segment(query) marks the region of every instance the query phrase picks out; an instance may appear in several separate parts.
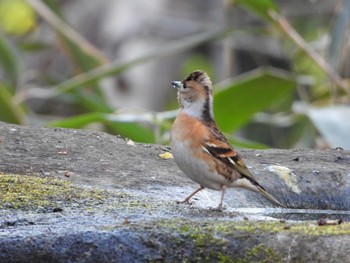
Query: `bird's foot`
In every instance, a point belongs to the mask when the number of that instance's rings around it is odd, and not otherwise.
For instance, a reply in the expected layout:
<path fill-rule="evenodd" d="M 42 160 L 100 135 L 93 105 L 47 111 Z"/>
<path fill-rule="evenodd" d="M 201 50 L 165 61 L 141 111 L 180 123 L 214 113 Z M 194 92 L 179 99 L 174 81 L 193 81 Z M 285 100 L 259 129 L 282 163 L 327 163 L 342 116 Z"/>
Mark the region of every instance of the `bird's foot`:
<path fill-rule="evenodd" d="M 223 212 L 224 210 L 224 208 L 221 202 L 217 207 L 210 208 L 211 211 Z"/>
<path fill-rule="evenodd" d="M 177 204 L 184 204 L 191 205 L 195 202 L 188 201 L 190 200 L 186 198 L 185 200 L 181 201 L 176 201 Z"/>

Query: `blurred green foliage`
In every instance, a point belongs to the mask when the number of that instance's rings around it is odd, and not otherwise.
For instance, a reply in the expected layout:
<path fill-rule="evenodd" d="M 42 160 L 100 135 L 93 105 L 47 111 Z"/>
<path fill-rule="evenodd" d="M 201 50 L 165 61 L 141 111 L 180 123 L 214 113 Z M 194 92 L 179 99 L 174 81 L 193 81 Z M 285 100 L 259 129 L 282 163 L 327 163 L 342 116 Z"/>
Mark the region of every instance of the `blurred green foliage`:
<path fill-rule="evenodd" d="M 36 26 L 36 17 L 35 13 L 32 9 L 27 3 L 26 1 L 22 0 L 0 0 L 0 25 L 2 29 L 6 32 L 10 34 L 19 35 L 26 34 Z"/>
<path fill-rule="evenodd" d="M 236 131 L 251 120 L 253 115 L 258 112 L 262 111 L 278 102 L 285 97 L 291 95 L 296 86 L 296 82 L 292 77 L 273 69 L 263 69 L 254 71 L 241 76 L 240 79 L 231 82 L 218 90 L 215 94 L 215 111 L 216 119 L 222 130 L 226 132 Z"/>
<path fill-rule="evenodd" d="M 64 81 L 52 76 L 39 76 L 43 79 L 50 79 L 46 82 L 52 88 L 40 89 L 20 90 L 18 80 L 22 73 L 21 56 L 31 52 L 39 52 L 47 48 L 47 44 L 29 41 L 25 36 L 36 28 L 36 13 L 25 0 L 0 0 L 0 72 L 3 76 L 0 81 L 0 121 L 21 124 L 28 123 L 28 115 L 34 116 L 26 106 L 27 99 L 38 97 L 51 101 L 60 101 L 78 109 L 79 114 L 58 119 L 55 115 L 43 124 L 50 127 L 84 128 L 97 124 L 105 130 L 113 134 L 118 134 L 136 141 L 152 143 L 167 143 L 169 129 L 176 114 L 175 110 L 156 113 L 133 113 L 129 114 L 117 113 L 108 103 L 99 81 L 104 77 L 120 73 L 132 67 L 168 54 L 176 53 L 226 37 L 232 37 L 236 30 L 232 28 L 203 33 L 179 40 L 131 61 L 115 61 L 109 62 L 102 52 L 88 46 L 77 38 L 54 26 L 58 41 L 62 50 L 70 59 L 71 66 L 74 70 L 70 79 Z M 271 14 L 272 11 L 278 13 L 278 7 L 273 0 L 235 0 L 233 4 L 257 16 L 267 24 L 264 34 L 279 38 L 289 55 L 292 71 L 288 73 L 272 68 L 262 68 L 216 84 L 214 97 L 216 118 L 220 127 L 236 146 L 260 148 L 270 146 L 279 147 L 316 146 L 317 129 L 331 146 L 349 146 L 339 144 L 344 138 L 335 140 L 325 128 L 323 118 L 329 114 L 328 118 L 337 113 L 337 106 L 319 115 L 317 106 L 327 106 L 345 101 L 349 103 L 349 94 L 335 86 L 323 70 L 281 27 Z M 207 57 L 197 54 L 189 57 L 181 71 L 184 78 L 191 70 L 200 69 L 207 71 L 215 80 L 214 69 Z M 68 24 L 55 0 L 45 1 L 35 1 L 49 10 L 45 17 L 54 16 L 63 27 Z M 339 137 L 350 133 L 347 126 L 341 124 L 347 114 L 340 114 Z M 253 136 L 254 141 L 241 138 L 238 134 L 250 134 L 252 129 L 264 140 L 259 140 L 259 136 Z M 313 41 L 320 36 L 312 30 L 304 33 L 303 38 Z M 277 135 L 286 130 L 284 143 L 276 141 Z M 336 23 L 349 23 L 349 20 L 339 19 Z M 332 50 L 333 56 L 339 57 L 338 53 Z M 347 113 L 347 105 L 340 109 Z M 343 28 L 340 24 L 335 28 Z M 326 32 L 331 29 L 321 29 Z"/>

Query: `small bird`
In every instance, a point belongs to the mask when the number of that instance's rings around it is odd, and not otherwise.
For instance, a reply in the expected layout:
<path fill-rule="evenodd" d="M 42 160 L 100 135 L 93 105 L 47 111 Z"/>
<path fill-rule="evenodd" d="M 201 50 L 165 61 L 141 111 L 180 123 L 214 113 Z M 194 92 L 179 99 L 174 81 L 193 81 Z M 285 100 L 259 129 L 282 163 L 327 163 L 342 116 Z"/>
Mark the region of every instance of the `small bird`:
<path fill-rule="evenodd" d="M 222 210 L 225 191 L 228 187 L 241 187 L 261 194 L 271 202 L 276 205 L 283 207 L 284 206 L 268 193 L 257 181 L 249 170 L 244 162 L 231 145 L 219 129 L 214 118 L 213 107 L 212 82 L 206 73 L 198 70 L 193 72 L 182 81 L 171 81 L 172 86 L 178 90 L 178 98 L 180 110 L 171 128 L 171 147 L 175 162 L 179 167 L 189 178 L 198 183 L 200 187 L 181 202 L 178 203 L 191 203 L 190 200 L 194 195 L 205 188 L 221 191 L 221 200 L 216 210 Z"/>

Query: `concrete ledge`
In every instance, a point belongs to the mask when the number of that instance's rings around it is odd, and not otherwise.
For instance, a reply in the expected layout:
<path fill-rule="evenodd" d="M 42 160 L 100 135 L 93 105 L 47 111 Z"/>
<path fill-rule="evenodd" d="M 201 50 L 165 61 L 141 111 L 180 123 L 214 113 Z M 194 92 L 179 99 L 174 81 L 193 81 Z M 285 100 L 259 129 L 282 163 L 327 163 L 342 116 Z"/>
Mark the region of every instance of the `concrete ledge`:
<path fill-rule="evenodd" d="M 220 213 L 209 209 L 217 204 L 221 194 L 214 191 L 204 191 L 198 196 L 193 206 L 176 205 L 175 200 L 181 200 L 198 186 L 183 175 L 172 160 L 161 159 L 158 155 L 168 150 L 165 146 L 139 144 L 131 145 L 123 139 L 103 133 L 83 130 L 53 129 L 19 126 L 0 123 L 0 262 L 116 262 L 179 261 L 183 260 L 194 261 L 250 262 L 255 261 L 276 262 L 349 262 L 350 225 L 346 223 L 330 226 L 316 226 L 317 219 L 324 217 L 335 219 L 342 218 L 346 221 L 350 219 L 350 152 L 339 150 L 240 150 L 241 155 L 263 186 L 290 209 L 273 209 L 269 202 L 254 193 L 238 189 L 230 189 L 225 199 L 226 210 Z M 16 203 L 10 198 L 8 189 L 21 189 Z M 50 202 L 36 202 L 41 192 Z M 309 219 L 301 224 L 291 220 Z"/>

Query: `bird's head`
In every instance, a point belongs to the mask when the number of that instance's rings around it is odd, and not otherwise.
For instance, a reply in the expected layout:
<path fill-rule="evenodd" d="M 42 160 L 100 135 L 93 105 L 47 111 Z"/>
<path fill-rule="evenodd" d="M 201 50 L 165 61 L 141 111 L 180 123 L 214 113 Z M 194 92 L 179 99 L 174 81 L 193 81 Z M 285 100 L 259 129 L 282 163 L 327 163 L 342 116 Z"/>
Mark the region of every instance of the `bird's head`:
<path fill-rule="evenodd" d="M 172 86 L 178 90 L 178 100 L 181 108 L 185 111 L 192 116 L 200 119 L 204 119 L 213 118 L 213 114 L 212 83 L 208 75 L 204 71 L 197 70 L 188 75 L 184 80 L 180 81 L 171 81 Z"/>

